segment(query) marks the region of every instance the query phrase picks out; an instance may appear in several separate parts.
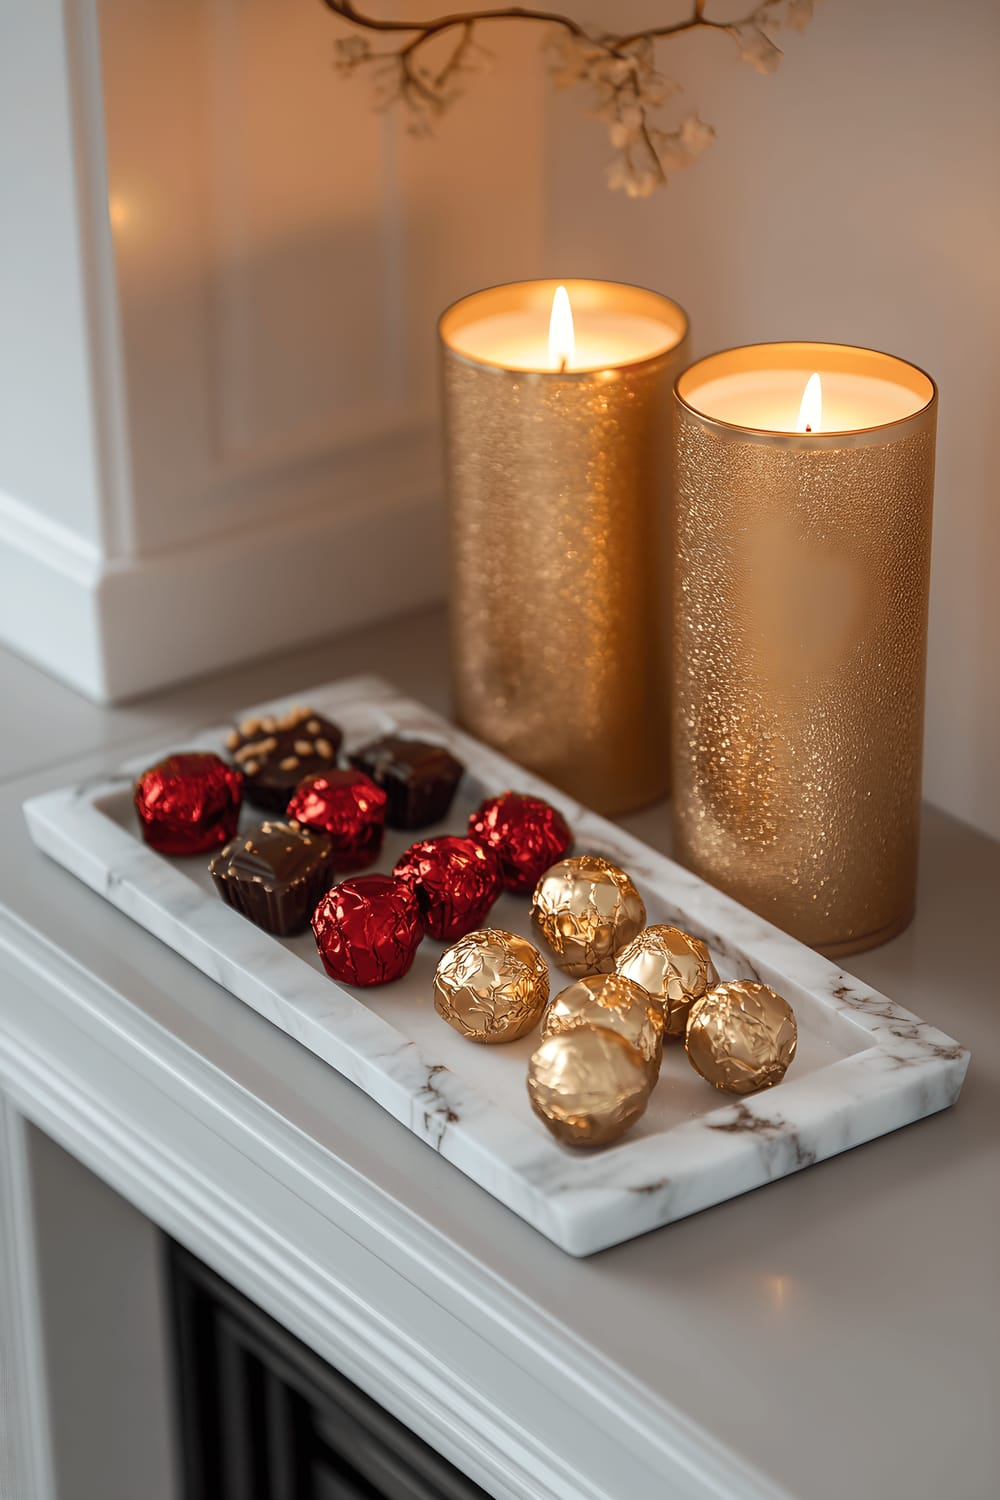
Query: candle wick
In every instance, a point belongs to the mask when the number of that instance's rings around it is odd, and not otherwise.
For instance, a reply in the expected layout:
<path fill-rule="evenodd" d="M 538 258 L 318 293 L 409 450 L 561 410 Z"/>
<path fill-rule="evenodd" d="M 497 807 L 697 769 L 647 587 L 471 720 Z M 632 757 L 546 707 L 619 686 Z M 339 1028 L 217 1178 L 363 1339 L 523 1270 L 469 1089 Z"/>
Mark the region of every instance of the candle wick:
<path fill-rule="evenodd" d="M 804 429 L 806 433 L 812 433 L 812 425 L 807 423 Z"/>
<path fill-rule="evenodd" d="M 559 373 L 565 373 L 567 368 L 567 357 L 564 355 L 561 359 L 559 369 Z"/>

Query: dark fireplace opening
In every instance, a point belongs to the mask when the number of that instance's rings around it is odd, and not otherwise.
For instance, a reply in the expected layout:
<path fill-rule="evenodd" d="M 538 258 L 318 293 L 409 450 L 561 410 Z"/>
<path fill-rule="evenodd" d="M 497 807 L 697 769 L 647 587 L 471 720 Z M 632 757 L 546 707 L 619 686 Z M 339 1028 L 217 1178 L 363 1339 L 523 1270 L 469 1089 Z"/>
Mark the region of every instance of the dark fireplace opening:
<path fill-rule="evenodd" d="M 175 1242 L 168 1242 L 169 1280 L 175 1342 L 181 1463 L 185 1500 L 487 1500 L 486 1493 L 333 1368 Z"/>

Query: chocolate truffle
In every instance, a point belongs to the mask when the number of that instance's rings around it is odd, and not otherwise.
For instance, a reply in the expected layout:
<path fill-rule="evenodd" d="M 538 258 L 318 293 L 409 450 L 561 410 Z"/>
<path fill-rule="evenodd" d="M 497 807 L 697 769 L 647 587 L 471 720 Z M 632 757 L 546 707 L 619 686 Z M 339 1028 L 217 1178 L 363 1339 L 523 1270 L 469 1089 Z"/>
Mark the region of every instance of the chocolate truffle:
<path fill-rule="evenodd" d="M 510 791 L 484 801 L 469 819 L 469 836 L 492 850 L 499 858 L 502 884 L 506 890 L 517 892 L 531 890 L 545 871 L 566 853 L 572 842 L 572 834 L 560 812 L 543 799 Z"/>
<path fill-rule="evenodd" d="M 585 855 L 564 859 L 551 866 L 539 880 L 532 897 L 531 918 L 534 933 L 550 947 L 558 967 L 576 978 L 614 970 L 616 953 L 640 933 L 646 921 L 645 905 L 628 873 L 600 856 Z"/>
<path fill-rule="evenodd" d="M 332 978 L 348 984 L 365 987 L 389 983 L 403 976 L 410 968 L 423 935 L 418 905 L 412 891 L 391 876 L 372 874 L 339 883 L 320 899 L 312 918 L 312 928 L 322 962 Z"/>
<path fill-rule="evenodd" d="M 434 1004 L 439 1015 L 468 1040 L 484 1044 L 507 1043 L 518 1039 L 537 1026 L 549 994 L 548 968 L 543 957 L 527 939 L 500 929 L 485 929 L 464 935 L 443 954 L 436 971 L 434 986 Z"/>
<path fill-rule="evenodd" d="M 359 770 L 335 770 L 307 778 L 297 788 L 288 804 L 288 816 L 307 827 L 325 834 L 331 839 L 333 862 L 339 873 L 362 869 L 374 863 L 380 852 L 384 835 L 386 794 Z"/>
<path fill-rule="evenodd" d="M 685 1043 L 688 1058 L 695 1070 L 717 1089 L 746 1095 L 778 1084 L 794 1058 L 797 1044 L 797 1026 L 794 1014 L 787 1002 L 764 984 L 748 981 L 733 981 L 710 988 L 691 1008 Z"/>
<path fill-rule="evenodd" d="M 366 773 L 387 795 L 387 822 L 390 827 L 407 830 L 424 828 L 447 817 L 464 767 L 443 745 L 387 734 L 349 755 L 350 763 Z"/>
<path fill-rule="evenodd" d="M 645 1111 L 653 1082 L 649 1068 L 637 1049 L 617 1033 L 599 1026 L 587 1025 L 544 1039 L 530 1060 L 527 1079 L 530 1106 L 560 1143 L 575 1147 L 594 1147 L 610 1144 L 631 1128 Z"/>
<path fill-rule="evenodd" d="M 692 1005 L 711 987 L 718 983 L 718 976 L 705 943 L 678 928 L 665 925 L 655 925 L 645 929 L 618 953 L 615 966 L 617 972 L 637 982 L 663 1007 L 667 1035 L 683 1039 L 688 1017 Z"/>
<path fill-rule="evenodd" d="M 499 868 L 492 852 L 468 838 L 447 835 L 414 843 L 396 863 L 392 874 L 412 888 L 419 902 L 426 935 L 439 941 L 452 942 L 482 925 L 500 890 Z"/>
<path fill-rule="evenodd" d="M 170 755 L 145 771 L 134 784 L 133 800 L 146 843 L 161 853 L 174 856 L 190 856 L 218 848 L 235 834 L 243 793 L 243 776 L 212 753 L 185 752 Z"/>
<path fill-rule="evenodd" d="M 338 726 L 306 706 L 299 706 L 284 714 L 245 719 L 227 736 L 226 747 L 245 776 L 247 800 L 263 810 L 283 814 L 298 783 L 306 777 L 335 767 L 343 735 Z"/>
<path fill-rule="evenodd" d="M 554 997 L 548 1006 L 542 1020 L 542 1038 L 564 1033 L 583 1025 L 594 1025 L 616 1032 L 637 1049 L 656 1077 L 661 1064 L 664 1023 L 662 1008 L 636 983 L 615 974 L 600 974 L 580 979 Z"/>
<path fill-rule="evenodd" d="M 268 821 L 235 836 L 212 861 L 209 869 L 221 897 L 244 916 L 262 928 L 282 937 L 304 931 L 319 899 L 333 881 L 330 840 L 324 835 L 301 828 L 296 822 Z"/>

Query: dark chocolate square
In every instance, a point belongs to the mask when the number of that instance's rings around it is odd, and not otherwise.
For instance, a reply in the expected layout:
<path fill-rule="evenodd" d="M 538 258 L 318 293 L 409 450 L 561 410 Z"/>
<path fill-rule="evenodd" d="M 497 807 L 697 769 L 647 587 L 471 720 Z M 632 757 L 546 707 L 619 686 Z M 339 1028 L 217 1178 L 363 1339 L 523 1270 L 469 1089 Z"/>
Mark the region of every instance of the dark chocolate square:
<path fill-rule="evenodd" d="M 387 821 L 392 828 L 415 830 L 437 823 L 447 816 L 464 769 L 463 765 L 442 745 L 394 735 L 387 735 L 366 745 L 349 756 L 350 763 L 368 775 L 388 794 Z"/>
<path fill-rule="evenodd" d="M 323 834 L 301 828 L 296 822 L 267 821 L 236 835 L 212 861 L 209 871 L 222 898 L 255 924 L 276 935 L 289 936 L 305 930 L 317 904 L 333 882 L 332 842 Z"/>

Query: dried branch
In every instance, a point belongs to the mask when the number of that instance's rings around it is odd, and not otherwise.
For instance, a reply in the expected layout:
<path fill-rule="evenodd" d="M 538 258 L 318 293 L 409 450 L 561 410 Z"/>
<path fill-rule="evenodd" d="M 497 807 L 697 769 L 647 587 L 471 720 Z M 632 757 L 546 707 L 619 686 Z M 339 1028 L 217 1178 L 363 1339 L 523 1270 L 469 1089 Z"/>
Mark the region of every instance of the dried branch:
<path fill-rule="evenodd" d="M 760 0 L 743 20 L 719 23 L 705 16 L 707 0 L 693 0 L 692 12 L 683 20 L 622 35 L 594 31 L 560 12 L 517 6 L 461 11 L 420 22 L 373 18 L 349 0 L 321 0 L 325 7 L 356 29 L 337 43 L 337 65 L 347 75 L 367 67 L 376 79 L 376 103 L 383 109 L 400 102 L 409 112 L 412 133 L 430 134 L 434 121 L 464 93 L 464 78 L 489 56 L 476 44 L 477 27 L 507 21 L 542 23 L 548 28 L 553 80 L 558 88 L 582 85 L 591 91 L 592 115 L 606 123 L 615 156 L 607 170 L 609 185 L 639 198 L 666 184 L 672 173 L 696 161 L 715 138 L 714 128 L 689 111 L 668 128 L 659 111 L 682 90 L 680 83 L 657 70 L 657 46 L 682 34 L 701 30 L 724 34 L 737 44 L 740 58 L 761 73 L 774 72 L 783 55 L 772 35 L 783 25 L 802 31 L 812 15 L 814 0 Z M 449 33 L 459 33 L 451 50 L 434 66 Z M 385 48 L 374 47 L 365 32 L 392 39 Z"/>

